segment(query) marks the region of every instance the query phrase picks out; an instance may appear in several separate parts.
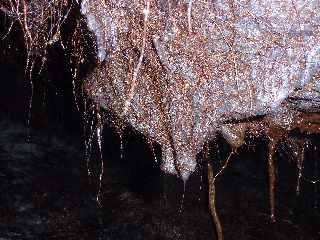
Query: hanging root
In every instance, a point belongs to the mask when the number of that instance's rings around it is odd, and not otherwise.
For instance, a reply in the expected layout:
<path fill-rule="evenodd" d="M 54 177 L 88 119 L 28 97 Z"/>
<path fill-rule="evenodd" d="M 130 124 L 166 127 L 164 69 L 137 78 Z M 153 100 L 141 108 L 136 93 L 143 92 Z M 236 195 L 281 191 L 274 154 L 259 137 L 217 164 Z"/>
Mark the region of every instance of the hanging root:
<path fill-rule="evenodd" d="M 270 215 L 272 222 L 275 222 L 276 221 L 275 214 L 275 179 L 276 181 L 275 173 L 274 160 L 273 156 L 275 151 L 275 146 L 276 144 L 274 140 L 271 140 L 269 143 L 268 150 L 269 148 L 268 161 L 268 166 L 269 184 L 269 193 L 270 211 L 271 211 Z"/>
<path fill-rule="evenodd" d="M 131 102 L 134 96 L 137 83 L 136 80 L 137 82 L 138 73 L 142 64 L 142 61 L 143 59 L 146 46 L 147 36 L 147 29 L 148 19 L 150 11 L 150 2 L 151 1 L 147 0 L 146 1 L 145 7 L 143 11 L 144 15 L 144 21 L 142 45 L 139 59 L 138 60 L 137 66 L 135 67 L 132 78 L 132 82 L 129 91 L 128 96 L 124 104 L 123 115 L 125 116 L 127 113 L 131 104 Z"/>
<path fill-rule="evenodd" d="M 187 12 L 188 11 L 187 15 L 188 21 L 188 27 L 189 35 L 192 31 L 192 25 L 191 21 L 192 13 L 192 1 L 194 0 L 189 0 L 188 3 L 188 8 Z"/>
<path fill-rule="evenodd" d="M 96 135 L 97 133 L 97 141 L 99 150 L 101 166 L 101 170 L 99 176 L 99 187 L 96 199 L 100 207 L 101 205 L 101 196 L 102 184 L 102 180 L 104 173 L 104 162 L 102 154 L 102 138 L 103 124 L 100 112 L 101 111 L 97 108 L 96 112 L 97 122 Z"/>
<path fill-rule="evenodd" d="M 302 175 L 304 163 L 304 159 L 305 147 L 303 143 L 300 149 L 299 149 L 297 162 L 298 172 L 297 184 L 296 189 L 296 194 L 299 195 L 300 193 L 300 188 Z"/>
<path fill-rule="evenodd" d="M 208 184 L 209 188 L 208 191 L 209 203 L 209 207 L 211 214 L 213 220 L 215 225 L 218 237 L 218 240 L 222 240 L 224 239 L 222 226 L 218 215 L 217 213 L 215 201 L 215 178 L 213 174 L 212 164 L 208 163 Z"/>

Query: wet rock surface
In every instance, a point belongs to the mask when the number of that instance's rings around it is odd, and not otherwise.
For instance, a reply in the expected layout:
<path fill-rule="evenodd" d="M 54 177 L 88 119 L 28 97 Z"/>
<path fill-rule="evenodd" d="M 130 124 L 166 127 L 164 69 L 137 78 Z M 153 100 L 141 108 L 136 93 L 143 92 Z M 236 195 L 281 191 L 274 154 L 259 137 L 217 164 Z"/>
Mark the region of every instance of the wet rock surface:
<path fill-rule="evenodd" d="M 102 187 L 101 207 L 96 202 L 97 177 L 94 169 L 99 165 L 99 160 L 91 160 L 92 176 L 88 178 L 86 162 L 83 156 L 83 147 L 77 140 L 60 137 L 44 132 L 32 131 L 30 141 L 26 142 L 27 128 L 7 121 L 1 121 L 0 128 L 0 240 L 39 239 L 214 239 L 215 235 L 207 209 L 205 169 L 200 167 L 187 184 L 182 205 L 183 187 L 182 181 L 172 176 L 163 175 L 156 178 L 151 176 L 137 181 L 139 167 L 132 169 L 124 165 L 108 164 L 108 158 L 112 157 L 110 153 L 105 153 L 106 169 Z M 256 146 L 256 151 L 242 150 L 233 158 L 229 167 L 218 181 L 217 188 L 217 206 L 223 225 L 226 239 L 320 239 L 319 192 L 313 192 L 317 185 L 304 183 L 299 198 L 295 194 L 295 166 L 279 164 L 277 199 L 277 222 L 272 224 L 270 220 L 268 202 L 266 165 L 263 145 Z M 144 158 L 140 148 L 127 136 L 128 140 L 124 146 L 124 158 L 131 162 L 132 155 L 130 151 L 134 149 L 136 158 Z M 223 150 L 215 162 L 223 161 L 224 155 Z M 139 183 L 140 188 L 134 185 Z"/>

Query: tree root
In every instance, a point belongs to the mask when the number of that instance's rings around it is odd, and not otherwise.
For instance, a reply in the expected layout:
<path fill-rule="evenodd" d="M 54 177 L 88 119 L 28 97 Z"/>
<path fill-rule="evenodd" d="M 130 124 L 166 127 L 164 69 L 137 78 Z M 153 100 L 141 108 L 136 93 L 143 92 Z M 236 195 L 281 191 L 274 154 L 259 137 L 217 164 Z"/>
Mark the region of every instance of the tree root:
<path fill-rule="evenodd" d="M 208 191 L 209 203 L 209 207 L 213 221 L 214 222 L 218 238 L 218 240 L 222 240 L 224 239 L 222 226 L 218 215 L 217 213 L 215 201 L 215 178 L 213 172 L 212 166 L 209 162 L 208 164 L 208 184 L 209 188 Z"/>
<path fill-rule="evenodd" d="M 270 210 L 271 214 L 270 212 L 271 221 L 273 222 L 276 222 L 275 211 L 275 183 L 276 179 L 275 174 L 275 169 L 273 156 L 275 151 L 275 143 L 272 139 L 269 144 L 268 164 L 269 185 L 269 194 Z"/>

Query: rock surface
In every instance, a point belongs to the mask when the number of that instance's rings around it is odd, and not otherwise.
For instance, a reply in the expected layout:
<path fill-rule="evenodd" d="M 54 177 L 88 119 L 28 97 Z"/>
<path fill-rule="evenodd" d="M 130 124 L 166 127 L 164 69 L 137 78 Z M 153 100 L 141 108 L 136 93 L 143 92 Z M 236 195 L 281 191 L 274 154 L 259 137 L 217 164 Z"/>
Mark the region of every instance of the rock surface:
<path fill-rule="evenodd" d="M 257 116 L 268 115 L 275 116 L 282 112 L 282 105 L 289 103 L 289 112 L 293 109 L 319 109 L 319 78 L 318 74 L 320 62 L 320 2 L 316 0 L 302 1 L 256 1 L 252 0 L 246 1 L 151 1 L 99 1 L 83 0 L 80 11 L 85 16 L 88 27 L 95 35 L 100 63 L 94 72 L 89 75 L 86 85 L 89 95 L 101 106 L 112 111 L 146 136 L 162 145 L 164 171 L 180 175 L 185 181 L 196 168 L 196 154 L 201 150 L 204 143 L 214 137 L 225 121 L 239 120 Z"/>

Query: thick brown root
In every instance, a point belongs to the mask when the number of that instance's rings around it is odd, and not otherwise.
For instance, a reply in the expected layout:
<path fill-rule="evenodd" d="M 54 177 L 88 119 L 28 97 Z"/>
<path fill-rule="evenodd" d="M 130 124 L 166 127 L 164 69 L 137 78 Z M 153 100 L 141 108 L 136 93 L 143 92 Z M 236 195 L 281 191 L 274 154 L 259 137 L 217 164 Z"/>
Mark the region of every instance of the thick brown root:
<path fill-rule="evenodd" d="M 218 238 L 218 240 L 222 240 L 224 239 L 222 226 L 218 215 L 217 213 L 215 201 L 215 178 L 213 172 L 212 166 L 209 162 L 208 164 L 208 187 L 209 185 L 208 191 L 209 203 L 209 207 L 213 221 L 214 222 Z"/>

